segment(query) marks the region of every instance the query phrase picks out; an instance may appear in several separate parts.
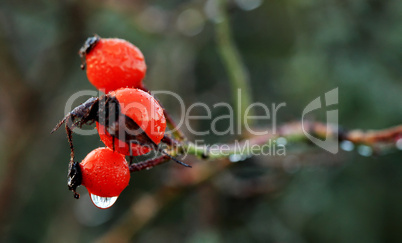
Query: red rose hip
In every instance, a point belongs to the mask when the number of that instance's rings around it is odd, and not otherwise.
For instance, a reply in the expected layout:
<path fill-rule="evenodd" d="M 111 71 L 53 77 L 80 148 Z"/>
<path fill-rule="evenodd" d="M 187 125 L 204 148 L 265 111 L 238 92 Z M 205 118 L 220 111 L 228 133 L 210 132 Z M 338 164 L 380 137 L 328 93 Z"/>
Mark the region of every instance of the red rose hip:
<path fill-rule="evenodd" d="M 126 87 L 135 88 L 143 88 L 142 81 L 145 76 L 146 70 L 146 66 L 143 54 L 141 52 L 136 46 L 125 40 L 116 38 L 101 38 L 98 36 L 89 38 L 81 49 L 79 53 L 84 60 L 85 57 L 87 78 L 98 89 L 106 93 L 117 89 Z"/>
<path fill-rule="evenodd" d="M 100 208 L 107 208 L 113 205 L 122 191 L 128 186 L 130 178 L 130 173 L 129 168 L 124 156 L 108 148 L 97 148 L 88 154 L 83 161 L 79 164 L 80 166 L 82 177 L 82 185 L 86 187 L 91 196 L 93 203 Z"/>
<path fill-rule="evenodd" d="M 109 93 L 108 96 L 115 98 L 118 102 L 121 113 L 134 121 L 145 133 L 154 144 L 158 145 L 164 136 L 166 127 L 166 122 L 162 108 L 156 100 L 148 93 L 138 89 L 124 88 Z M 136 156 L 148 153 L 152 148 L 152 146 L 146 146 L 139 144 L 131 143 L 131 152 L 128 141 L 125 141 L 125 137 L 119 137 L 119 133 L 115 139 L 111 136 L 102 124 L 96 122 L 96 126 L 101 139 L 108 148 L 113 148 L 121 154 Z"/>

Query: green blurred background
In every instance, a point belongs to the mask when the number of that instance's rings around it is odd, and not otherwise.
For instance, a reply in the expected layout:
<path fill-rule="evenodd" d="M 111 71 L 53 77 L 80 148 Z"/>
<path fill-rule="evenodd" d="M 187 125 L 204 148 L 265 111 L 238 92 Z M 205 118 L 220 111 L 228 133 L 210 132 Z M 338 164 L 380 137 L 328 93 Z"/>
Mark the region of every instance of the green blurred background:
<path fill-rule="evenodd" d="M 39 1 L 1 0 L 0 5 L 0 229 L 2 242 L 86 242 L 95 240 L 114 229 L 137 209 L 135 201 L 149 197 L 173 181 L 177 174 L 184 176 L 190 172 L 171 162 L 148 171 L 133 173 L 130 184 L 110 210 L 98 210 L 90 203 L 85 188 L 79 188 L 82 198 L 76 201 L 66 187 L 66 176 L 70 150 L 63 130 L 50 136 L 49 131 L 63 117 L 66 100 L 79 90 L 94 90 L 81 69 L 77 53 L 86 38 L 96 33 L 103 37 L 117 37 L 129 40 L 142 50 L 148 66 L 146 85 L 152 90 L 170 90 L 180 95 L 187 105 L 200 101 L 211 106 L 220 101 L 231 102 L 228 76 L 216 45 L 214 0 L 174 1 L 93 1 L 85 0 Z M 129 232 L 125 237 L 114 239 L 141 242 L 402 242 L 402 173 L 401 152 L 375 157 L 363 157 L 354 152 L 342 152 L 335 156 L 320 150 L 302 148 L 306 150 L 284 158 L 258 157 L 237 163 L 195 186 L 174 190 L 177 195 L 162 206 L 145 225 L 138 226 L 134 218 L 122 234 Z M 299 120 L 302 110 L 312 99 L 339 86 L 339 102 L 340 124 L 348 128 L 379 129 L 400 124 L 402 116 L 402 1 L 360 0 L 233 0 L 227 4 L 234 41 L 248 70 L 254 101 L 268 104 L 286 102 L 287 106 L 278 117 L 279 122 Z M 89 136 L 75 136 L 76 156 L 80 160 L 93 149 L 102 145 L 97 135 Z M 164 105 L 175 118 L 179 117 L 178 104 L 160 96 Z M 205 136 L 208 143 L 231 141 L 234 137 Z M 189 158 L 185 161 L 192 164 L 207 163 L 212 167 L 217 163 Z M 193 126 L 203 130 L 211 124 L 201 121 Z M 223 112 L 214 108 L 213 117 Z M 190 140 L 197 139 L 187 132 Z"/>

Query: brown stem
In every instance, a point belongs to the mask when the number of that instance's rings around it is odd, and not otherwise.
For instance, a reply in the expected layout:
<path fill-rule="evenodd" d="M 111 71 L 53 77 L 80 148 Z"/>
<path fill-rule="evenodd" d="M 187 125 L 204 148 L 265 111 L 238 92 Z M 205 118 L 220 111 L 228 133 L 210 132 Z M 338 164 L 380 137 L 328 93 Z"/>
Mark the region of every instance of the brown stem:
<path fill-rule="evenodd" d="M 70 128 L 69 124 L 68 124 L 70 119 L 69 118 L 67 122 L 66 120 L 65 128 L 69 144 L 71 153 L 70 154 L 70 163 L 73 163 L 74 161 L 74 156 L 75 158 L 74 152 L 74 148 L 72 138 L 72 130 Z"/>
<path fill-rule="evenodd" d="M 147 170 L 152 168 L 157 165 L 164 163 L 170 160 L 170 157 L 165 155 L 152 159 L 150 159 L 142 162 L 136 163 L 131 164 L 129 167 L 130 172 L 140 171 L 145 169 Z"/>

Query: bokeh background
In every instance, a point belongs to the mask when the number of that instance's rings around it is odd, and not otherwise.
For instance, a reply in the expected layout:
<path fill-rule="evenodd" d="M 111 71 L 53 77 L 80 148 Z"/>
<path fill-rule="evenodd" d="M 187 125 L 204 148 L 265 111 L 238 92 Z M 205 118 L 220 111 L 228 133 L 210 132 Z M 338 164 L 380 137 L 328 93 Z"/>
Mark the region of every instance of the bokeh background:
<path fill-rule="evenodd" d="M 117 37 L 126 39 L 138 46 L 145 55 L 148 68 L 145 84 L 152 90 L 170 90 L 180 95 L 187 105 L 200 101 L 210 105 L 222 101 L 232 103 L 229 78 L 217 46 L 214 0 L 173 1 L 126 1 L 79 1 L 73 0 L 51 1 L 1 0 L 0 5 L 0 229 L 2 242 L 84 242 L 106 239 L 117 241 L 153 242 L 402 242 L 402 152 L 396 152 L 376 157 L 364 157 L 355 152 L 342 152 L 334 156 L 321 150 L 306 146 L 282 158 L 269 156 L 253 158 L 221 168 L 225 161 L 202 161 L 189 157 L 187 162 L 210 172 L 209 177 L 189 185 L 184 182 L 198 176 L 173 163 L 164 164 L 151 170 L 132 174 L 130 185 L 110 210 L 99 210 L 92 205 L 84 188 L 79 188 L 82 198 L 76 201 L 66 187 L 66 176 L 70 150 L 63 130 L 50 136 L 49 131 L 63 117 L 66 102 L 71 95 L 80 90 L 94 90 L 81 69 L 77 53 L 86 38 L 96 33 L 103 37 Z M 402 116 L 402 2 L 398 0 L 383 1 L 379 0 L 232 0 L 226 5 L 233 39 L 247 70 L 254 101 L 268 104 L 286 102 L 287 106 L 277 118 L 280 123 L 298 120 L 304 107 L 316 97 L 339 86 L 339 104 L 340 124 L 348 128 L 379 129 L 400 124 Z M 80 160 L 93 149 L 102 145 L 98 137 L 94 136 L 75 136 L 76 156 Z M 164 105 L 176 119 L 180 116 L 178 103 L 160 96 Z M 232 141 L 234 137 L 210 135 L 203 138 L 209 143 Z M 200 129 L 208 128 L 210 124 L 205 120 L 192 125 Z M 219 116 L 222 111 L 214 108 L 213 117 Z M 190 140 L 196 138 L 187 132 Z"/>

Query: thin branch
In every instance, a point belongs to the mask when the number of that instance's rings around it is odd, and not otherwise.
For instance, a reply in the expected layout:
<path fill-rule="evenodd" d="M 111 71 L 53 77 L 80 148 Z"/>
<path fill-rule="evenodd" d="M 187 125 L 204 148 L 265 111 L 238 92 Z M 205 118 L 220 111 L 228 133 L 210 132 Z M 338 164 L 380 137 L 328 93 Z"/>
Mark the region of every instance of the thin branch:
<path fill-rule="evenodd" d="M 304 128 L 301 122 L 292 122 L 280 126 L 277 133 L 273 133 L 270 129 L 266 131 L 266 135 L 258 136 L 252 136 L 245 140 L 235 142 L 231 144 L 225 144 L 206 146 L 198 146 L 192 143 L 183 144 L 181 148 L 184 152 L 186 154 L 194 155 L 203 159 L 214 159 L 229 158 L 233 155 L 238 155 L 243 157 L 239 159 L 244 159 L 250 156 L 250 150 L 243 151 L 238 148 L 244 148 L 245 144 L 250 147 L 254 145 L 263 145 L 272 142 L 280 137 L 286 139 L 286 142 L 294 144 L 301 143 L 306 143 L 311 144 L 311 141 L 305 136 L 305 132 L 323 140 L 329 138 L 335 141 L 338 140 L 339 142 L 348 141 L 356 146 L 363 145 L 371 147 L 376 154 L 381 154 L 388 151 L 389 149 L 396 148 L 396 142 L 402 138 L 402 126 L 399 126 L 376 131 L 374 130 L 363 131 L 358 129 L 347 131 L 337 131 L 333 126 L 318 122 L 305 123 Z M 253 150 L 254 154 L 259 151 Z"/>
<path fill-rule="evenodd" d="M 372 130 L 364 131 L 360 130 L 340 131 L 336 130 L 333 125 L 316 122 L 304 123 L 304 128 L 301 122 L 290 122 L 280 126 L 276 134 L 271 130 L 267 129 L 265 135 L 257 136 L 250 136 L 249 138 L 229 144 L 218 144 L 199 146 L 190 142 L 180 144 L 176 141 L 169 144 L 171 150 L 168 152 L 172 156 L 183 155 L 192 155 L 205 160 L 224 159 L 228 159 L 233 162 L 243 160 L 261 152 L 265 149 L 263 145 L 267 144 L 270 146 L 285 146 L 277 143 L 277 139 L 281 138 L 282 140 L 295 146 L 303 143 L 311 145 L 311 141 L 306 137 L 306 133 L 310 134 L 320 139 L 331 139 L 336 142 L 332 146 L 339 146 L 342 142 L 346 141 L 350 143 L 354 146 L 364 145 L 370 147 L 374 153 L 378 155 L 383 154 L 391 149 L 397 149 L 396 142 L 402 138 L 402 126 L 399 126 L 376 131 Z M 170 160 L 170 156 L 164 155 L 156 158 L 133 164 L 129 167 L 131 172 L 149 169 L 166 162 Z"/>
<path fill-rule="evenodd" d="M 169 161 L 171 157 L 164 155 L 154 159 L 150 159 L 142 162 L 136 163 L 131 164 L 129 167 L 130 172 L 140 171 L 146 169 L 144 170 L 148 170 L 156 166 Z"/>

